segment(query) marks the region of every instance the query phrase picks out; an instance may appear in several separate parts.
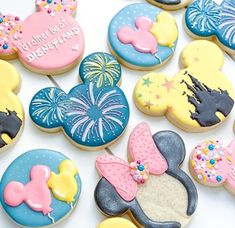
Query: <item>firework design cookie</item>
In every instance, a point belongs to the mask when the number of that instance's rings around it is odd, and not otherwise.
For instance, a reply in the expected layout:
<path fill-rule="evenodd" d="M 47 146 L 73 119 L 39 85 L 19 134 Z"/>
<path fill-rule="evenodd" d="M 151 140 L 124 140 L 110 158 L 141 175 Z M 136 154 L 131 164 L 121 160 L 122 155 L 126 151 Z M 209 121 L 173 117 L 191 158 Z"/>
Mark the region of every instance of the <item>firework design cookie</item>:
<path fill-rule="evenodd" d="M 223 0 L 219 6 L 214 0 L 196 0 L 186 9 L 185 19 L 186 31 L 194 37 L 198 38 L 202 38 L 206 37 L 215 40 L 215 38 L 220 47 L 224 50 L 231 54 L 235 54 L 235 27 L 234 23 L 235 13 L 235 0 Z"/>
<path fill-rule="evenodd" d="M 84 38 L 83 33 L 79 25 L 76 21 L 70 14 L 69 6 L 71 5 L 70 1 L 64 1 L 63 7 L 56 8 L 50 7 L 46 10 L 40 7 L 37 7 L 40 11 L 33 14 L 28 17 L 23 21 L 22 21 L 17 17 L 10 15 L 0 15 L 0 58 L 5 59 L 12 59 L 18 57 L 21 62 L 25 67 L 34 72 L 46 75 L 48 74 L 53 75 L 59 74 L 69 70 L 75 66 L 80 60 L 84 50 Z M 43 4 L 36 1 L 37 6 L 42 6 Z M 51 1 L 51 3 L 55 7 L 54 1 Z M 74 6 L 76 9 L 76 2 L 74 2 Z M 63 3 L 58 3 L 57 6 L 61 5 Z"/>
<path fill-rule="evenodd" d="M 111 54 L 97 52 L 86 57 L 82 62 L 80 66 L 80 78 L 82 83 L 72 88 L 68 94 L 58 88 L 46 88 L 39 91 L 32 99 L 29 110 L 31 118 L 36 125 L 47 131 L 56 131 L 62 129 L 70 140 L 78 146 L 84 149 L 91 150 L 95 150 L 98 148 L 104 148 L 115 141 L 123 132 L 129 120 L 129 107 L 128 102 L 123 92 L 117 85 L 121 78 L 121 66 Z"/>
<path fill-rule="evenodd" d="M 150 3 L 164 9 L 169 10 L 177 10 L 185 7 L 193 1 L 191 0 L 146 0 Z"/>
<path fill-rule="evenodd" d="M 108 35 L 109 45 L 111 50 L 122 64 L 130 68 L 144 70 L 155 68 L 166 62 L 173 54 L 176 46 L 178 35 L 178 29 L 175 20 L 172 15 L 153 6 L 143 3 L 144 4 L 136 3 L 128 6 L 122 9 L 112 20 L 109 26 Z"/>
<path fill-rule="evenodd" d="M 166 116 L 168 120 L 178 127 L 186 131 L 193 132 L 200 132 L 208 130 L 223 122 L 230 113 L 234 104 L 234 92 L 232 84 L 220 70 L 222 68 L 224 61 L 223 53 L 217 45 L 209 41 L 201 40 L 191 42 L 185 47 L 181 54 L 180 61 L 183 69 L 173 77 L 170 77 L 163 73 L 158 73 L 152 72 L 142 77 L 137 83 L 134 92 L 134 101 L 139 110 L 149 115 L 156 116 Z"/>
<path fill-rule="evenodd" d="M 190 177 L 183 171 L 179 167 L 184 160 L 185 156 L 185 146 L 180 136 L 173 132 L 169 131 L 162 131 L 157 133 L 152 136 L 149 126 L 145 123 L 140 123 L 132 132 L 129 139 L 128 147 L 130 162 L 125 161 L 113 155 L 105 154 L 97 157 L 96 162 L 96 167 L 102 178 L 99 182 L 95 190 L 95 200 L 100 210 L 105 214 L 112 217 L 121 215 L 125 213 L 129 213 L 130 217 L 138 226 L 151 228 L 155 227 L 172 228 L 178 228 L 187 224 L 195 210 L 197 205 L 197 191 Z"/>
<path fill-rule="evenodd" d="M 97 228 L 119 228 L 117 227 L 126 228 L 138 228 L 135 225 L 128 220 L 120 217 L 116 217 L 118 218 L 110 218 L 105 220 L 101 223 L 99 224 Z"/>
<path fill-rule="evenodd" d="M 10 145 L 14 143 L 20 135 L 23 129 L 24 113 L 22 105 L 19 99 L 16 94 L 20 90 L 21 84 L 21 80 L 19 74 L 13 66 L 5 61 L 0 60 L 0 98 L 1 96 L 0 103 L 0 151 L 4 150 Z"/>
<path fill-rule="evenodd" d="M 235 153 L 234 155 L 235 147 L 235 141 L 233 140 L 228 146 L 224 146 L 223 143 L 218 140 L 207 140 L 202 143 L 196 146 L 191 153 L 189 165 L 192 176 L 200 183 L 206 186 L 210 186 L 217 187 L 223 186 L 227 189 L 232 193 L 235 194 Z"/>
<path fill-rule="evenodd" d="M 55 151 L 43 149 L 37 149 L 25 153 L 12 162 L 3 175 L 1 182 L 0 189 L 1 193 L 0 198 L 2 206 L 5 211 L 10 218 L 19 225 L 27 227 L 43 227 L 52 225 L 57 223 L 70 214 L 76 205 L 81 193 L 81 182 L 76 165 L 64 155 Z"/>

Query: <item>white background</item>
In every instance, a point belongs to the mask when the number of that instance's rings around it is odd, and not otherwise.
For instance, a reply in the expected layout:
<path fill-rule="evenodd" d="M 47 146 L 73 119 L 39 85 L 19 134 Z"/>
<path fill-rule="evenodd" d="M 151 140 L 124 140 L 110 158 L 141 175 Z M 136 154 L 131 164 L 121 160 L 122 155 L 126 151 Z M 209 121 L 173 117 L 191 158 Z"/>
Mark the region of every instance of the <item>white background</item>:
<path fill-rule="evenodd" d="M 9 164 L 19 155 L 29 150 L 37 148 L 46 148 L 56 150 L 62 152 L 72 159 L 76 161 L 79 169 L 83 184 L 82 194 L 73 214 L 64 221 L 55 227 L 78 228 L 94 228 L 105 218 L 98 210 L 94 201 L 93 193 L 94 189 L 100 178 L 95 169 L 95 160 L 96 156 L 106 151 L 90 152 L 82 151 L 74 146 L 66 140 L 62 133 L 53 134 L 49 134 L 42 132 L 34 126 L 29 117 L 28 112 L 29 103 L 33 95 L 39 90 L 45 87 L 53 85 L 47 77 L 35 74 L 25 69 L 17 59 L 10 62 L 17 68 L 21 75 L 22 79 L 22 86 L 19 96 L 23 104 L 25 111 L 25 128 L 21 137 L 17 144 L 5 152 L 0 155 L 0 174 L 1 176 Z M 183 137 L 187 150 L 187 156 L 182 167 L 188 174 L 188 157 L 193 147 L 204 139 L 213 138 L 220 139 L 227 145 L 234 137 L 232 129 L 234 118 L 234 110 L 231 114 L 227 121 L 214 130 L 206 133 L 201 133 L 193 134 L 184 132 L 176 128 L 167 121 L 165 117 L 159 118 L 153 118 L 143 114 L 138 111 L 135 106 L 132 99 L 132 93 L 136 82 L 145 72 L 132 71 L 123 67 L 123 73 L 122 78 L 123 82 L 121 87 L 127 96 L 131 110 L 130 122 L 123 137 L 110 147 L 113 153 L 121 158 L 126 159 L 126 151 L 128 137 L 131 131 L 139 122 L 144 121 L 151 125 L 152 133 L 162 130 L 173 130 L 179 133 Z M 80 24 L 84 31 L 86 43 L 85 56 L 93 52 L 100 51 L 109 52 L 107 45 L 107 31 L 109 23 L 112 18 L 120 9 L 129 4 L 137 2 L 146 2 L 143 0 L 136 1 L 132 0 L 79 0 L 76 19 Z M 202 186 L 196 183 L 199 196 L 199 202 L 197 210 L 188 228 L 197 228 L 201 227 L 212 228 L 218 228 L 223 227 L 230 228 L 235 227 L 235 197 L 222 188 L 218 189 L 214 189 Z M 179 31 L 179 39 L 177 48 L 173 59 L 160 70 L 172 76 L 179 71 L 178 58 L 183 47 L 192 40 L 185 32 L 182 26 L 182 20 L 185 9 L 174 12 L 173 13 L 177 20 Z M 17 15 L 24 19 L 29 15 L 35 11 L 34 4 L 34 0 L 26 0 L 22 1 L 12 0 L 0 0 L 0 11 L 5 14 L 9 13 Z M 67 92 L 78 83 L 78 67 L 62 75 L 54 77 L 58 84 Z M 230 79 L 235 87 L 235 64 L 229 56 L 225 53 L 225 64 L 222 70 Z M 12 223 L 1 209 L 0 212 L 0 228 L 13 228 L 18 227 Z"/>

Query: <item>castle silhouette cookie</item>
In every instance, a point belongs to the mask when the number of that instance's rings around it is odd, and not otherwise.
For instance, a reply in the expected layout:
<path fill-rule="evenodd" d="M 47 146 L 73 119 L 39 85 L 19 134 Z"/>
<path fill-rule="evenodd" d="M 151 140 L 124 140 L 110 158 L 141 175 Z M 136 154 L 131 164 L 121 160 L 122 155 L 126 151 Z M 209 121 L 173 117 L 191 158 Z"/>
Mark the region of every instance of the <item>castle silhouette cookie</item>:
<path fill-rule="evenodd" d="M 19 225 L 26 227 L 41 227 L 50 226 L 58 223 L 72 212 L 76 205 L 81 193 L 81 182 L 76 165 L 64 155 L 55 151 L 42 149 L 38 149 L 27 152 L 16 158 L 6 170 L 1 180 L 0 193 L 0 198 L 3 209 L 12 220 Z"/>
<path fill-rule="evenodd" d="M 5 150 L 9 145 L 13 144 L 17 140 L 21 133 L 23 129 L 24 113 L 22 105 L 19 99 L 16 95 L 20 88 L 21 80 L 19 74 L 13 66 L 5 61 L 0 60 L 0 98 L 1 96 L 0 105 L 0 151 Z"/>
<path fill-rule="evenodd" d="M 235 0 L 223 0 L 219 5 L 216 1 L 212 0 L 195 0 L 192 4 L 188 6 L 185 15 L 185 26 L 186 30 L 192 37 L 199 38 L 208 38 L 212 40 L 217 42 L 222 49 L 231 54 L 235 54 L 235 28 L 234 24 L 235 10 Z"/>
<path fill-rule="evenodd" d="M 193 1 L 191 0 L 146 0 L 150 3 L 157 6 L 167 10 L 177 10 L 185 7 Z"/>
<path fill-rule="evenodd" d="M 111 54 L 97 52 L 86 57 L 82 62 L 80 66 L 80 78 L 82 82 L 70 90 L 67 94 L 61 89 L 55 87 L 45 88 L 36 93 L 30 104 L 29 112 L 32 120 L 37 126 L 49 132 L 62 130 L 69 139 L 77 146 L 83 149 L 90 150 L 96 150 L 100 148 L 104 148 L 120 137 L 128 123 L 129 117 L 129 105 L 124 93 L 118 86 L 121 79 L 121 66 Z"/>
<path fill-rule="evenodd" d="M 6 15 L 0 14 L 0 59 L 13 59 L 18 57 L 21 62 L 25 67 L 34 72 L 46 75 L 48 74 L 53 75 L 59 74 L 69 70 L 75 66 L 80 60 L 84 50 L 84 40 L 83 33 L 78 23 L 71 15 L 75 13 L 77 1 L 56 0 L 48 1 L 36 0 L 36 4 L 38 12 L 34 13 L 23 20 L 16 16 L 12 15 Z"/>
<path fill-rule="evenodd" d="M 144 227 L 168 227 L 177 228 L 185 226 L 189 221 L 197 206 L 197 191 L 190 177 L 183 171 L 179 167 L 185 159 L 185 147 L 183 141 L 179 135 L 170 131 L 162 131 L 157 133 L 152 136 L 149 126 L 145 123 L 141 123 L 135 127 L 130 136 L 128 146 L 129 156 L 129 162 L 123 160 L 115 156 L 109 154 L 105 154 L 97 157 L 96 162 L 96 167 L 102 178 L 97 185 L 95 192 L 95 200 L 100 210 L 108 216 L 115 217 L 128 213 L 137 226 Z"/>
<path fill-rule="evenodd" d="M 124 8 L 114 16 L 109 26 L 108 35 L 109 46 L 112 52 L 122 64 L 132 69 L 147 70 L 160 66 L 168 61 L 173 54 L 177 44 L 178 34 L 178 30 L 175 19 L 170 13 L 163 11 L 158 8 L 145 3 L 135 3 L 137 4 L 132 4 Z"/>
<path fill-rule="evenodd" d="M 166 116 L 168 120 L 178 127 L 186 131 L 195 132 L 199 132 L 208 130 L 223 122 L 230 113 L 234 104 L 234 92 L 232 84 L 220 70 L 222 68 L 224 61 L 224 57 L 222 52 L 218 46 L 209 41 L 200 40 L 198 41 L 194 41 L 187 45 L 182 52 L 180 60 L 183 69 L 173 77 L 170 77 L 163 73 L 158 73 L 152 72 L 142 77 L 137 83 L 134 92 L 134 101 L 139 110 L 149 115 L 156 116 Z"/>

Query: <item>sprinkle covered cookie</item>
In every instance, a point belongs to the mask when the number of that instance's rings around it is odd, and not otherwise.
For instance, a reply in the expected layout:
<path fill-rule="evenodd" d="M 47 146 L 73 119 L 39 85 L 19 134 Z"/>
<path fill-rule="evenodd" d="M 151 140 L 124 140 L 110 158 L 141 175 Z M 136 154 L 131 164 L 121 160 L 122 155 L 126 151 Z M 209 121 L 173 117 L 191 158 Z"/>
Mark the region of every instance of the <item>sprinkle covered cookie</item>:
<path fill-rule="evenodd" d="M 129 118 L 129 105 L 124 93 L 118 86 L 121 79 L 121 66 L 111 54 L 97 52 L 86 57 L 82 62 L 80 66 L 80 79 L 83 82 L 71 89 L 68 95 L 61 89 L 55 87 L 45 88 L 36 93 L 30 104 L 29 112 L 32 120 L 38 127 L 50 132 L 63 129 L 65 134 L 74 144 L 83 149 L 91 150 L 95 150 L 99 148 L 104 148 L 120 137 L 127 125 Z"/>

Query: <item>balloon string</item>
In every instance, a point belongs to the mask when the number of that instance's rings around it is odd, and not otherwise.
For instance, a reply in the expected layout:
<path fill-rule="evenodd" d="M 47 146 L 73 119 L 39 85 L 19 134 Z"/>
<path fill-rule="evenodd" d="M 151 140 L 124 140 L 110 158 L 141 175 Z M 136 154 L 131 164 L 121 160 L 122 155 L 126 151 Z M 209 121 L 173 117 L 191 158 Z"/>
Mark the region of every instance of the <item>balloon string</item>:
<path fill-rule="evenodd" d="M 54 218 L 49 214 L 51 213 L 48 213 L 49 220 L 50 218 L 52 221 L 52 223 L 56 223 L 55 222 Z"/>
<path fill-rule="evenodd" d="M 70 204 L 71 209 L 73 209 L 74 208 L 73 203 L 72 201 Z"/>
<path fill-rule="evenodd" d="M 161 65 L 162 63 L 162 61 L 160 57 L 156 54 L 155 55 L 155 59 L 156 57 L 159 61 Z"/>
<path fill-rule="evenodd" d="M 171 50 L 173 52 L 176 50 L 172 47 Z"/>

